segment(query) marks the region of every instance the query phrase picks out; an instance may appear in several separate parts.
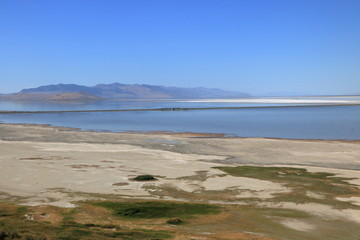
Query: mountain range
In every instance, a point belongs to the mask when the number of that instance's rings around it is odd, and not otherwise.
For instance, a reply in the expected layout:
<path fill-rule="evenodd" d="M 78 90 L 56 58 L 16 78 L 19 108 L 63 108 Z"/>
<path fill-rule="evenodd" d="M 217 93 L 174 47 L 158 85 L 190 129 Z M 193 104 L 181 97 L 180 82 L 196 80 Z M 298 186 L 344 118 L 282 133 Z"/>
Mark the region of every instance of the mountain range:
<path fill-rule="evenodd" d="M 111 84 L 99 84 L 91 87 L 74 84 L 68 84 L 46 85 L 33 88 L 24 89 L 17 93 L 0 95 L 0 100 L 45 101 L 45 100 L 54 101 L 89 101 L 109 99 L 190 99 L 223 98 L 238 98 L 249 97 L 249 95 L 245 93 L 220 90 L 221 89 L 199 87 L 193 88 L 170 87 L 141 84 L 129 84 L 113 83 Z"/>

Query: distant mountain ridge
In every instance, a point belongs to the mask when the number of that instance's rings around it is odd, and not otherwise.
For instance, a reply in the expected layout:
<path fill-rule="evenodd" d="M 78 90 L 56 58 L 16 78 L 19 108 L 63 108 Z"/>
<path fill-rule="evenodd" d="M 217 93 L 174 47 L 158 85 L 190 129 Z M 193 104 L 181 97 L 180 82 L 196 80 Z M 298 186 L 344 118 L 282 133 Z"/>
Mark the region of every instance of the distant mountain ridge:
<path fill-rule="evenodd" d="M 103 98 L 90 94 L 78 92 L 62 92 L 58 93 L 22 93 L 12 94 L 0 95 L 0 100 L 17 101 L 55 101 L 59 102 L 59 101 L 63 102 L 66 101 L 70 102 L 74 101 L 77 102 L 82 101 L 82 102 L 103 100 Z"/>
<path fill-rule="evenodd" d="M 92 87 L 83 86 L 74 84 L 58 84 L 56 85 L 49 85 L 41 86 L 34 88 L 30 88 L 21 90 L 19 93 L 52 93 L 71 92 L 80 92 L 94 94 L 96 93 Z"/>
<path fill-rule="evenodd" d="M 79 98 L 86 96 L 86 99 L 155 99 L 188 99 L 211 98 L 236 98 L 249 97 L 249 95 L 245 93 L 220 90 L 221 89 L 199 87 L 195 88 L 189 88 L 171 87 L 151 85 L 141 84 L 129 84 L 113 83 L 111 84 L 99 84 L 91 87 L 74 84 L 62 84 L 41 86 L 34 88 L 23 89 L 19 93 L 13 94 L 6 94 L 1 96 L 0 99 L 12 98 L 13 99 L 20 98 L 24 100 L 28 97 L 35 96 L 39 99 L 39 96 L 48 96 L 45 98 L 55 98 L 51 96 L 67 93 L 70 97 L 69 93 L 76 93 Z M 66 97 L 58 97 L 57 99 L 62 99 L 66 100 Z M 70 95 L 74 99 L 74 94 Z"/>

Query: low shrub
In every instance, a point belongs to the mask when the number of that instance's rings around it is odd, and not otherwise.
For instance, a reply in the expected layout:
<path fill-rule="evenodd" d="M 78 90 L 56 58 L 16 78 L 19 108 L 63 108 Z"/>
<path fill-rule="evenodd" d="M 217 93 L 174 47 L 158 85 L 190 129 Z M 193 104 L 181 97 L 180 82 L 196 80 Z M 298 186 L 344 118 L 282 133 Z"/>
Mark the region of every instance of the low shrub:
<path fill-rule="evenodd" d="M 157 179 L 153 176 L 151 175 L 150 175 L 140 175 L 136 177 L 132 180 L 139 181 L 152 181 Z"/>
<path fill-rule="evenodd" d="M 183 222 L 181 219 L 177 218 L 171 218 L 173 219 L 169 219 L 167 222 L 168 224 L 177 225 L 184 223 Z"/>

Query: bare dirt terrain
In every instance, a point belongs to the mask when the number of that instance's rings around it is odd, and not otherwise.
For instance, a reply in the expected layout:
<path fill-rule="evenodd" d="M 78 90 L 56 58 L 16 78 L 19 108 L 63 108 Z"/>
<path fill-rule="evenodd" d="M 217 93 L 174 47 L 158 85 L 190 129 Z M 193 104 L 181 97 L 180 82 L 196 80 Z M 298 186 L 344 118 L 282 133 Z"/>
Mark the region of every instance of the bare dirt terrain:
<path fill-rule="evenodd" d="M 170 226 L 164 228 L 174 231 L 173 239 L 351 239 L 358 240 L 360 223 L 360 147 L 357 141 L 348 142 L 340 141 L 268 139 L 256 138 L 225 138 L 220 135 L 184 133 L 179 134 L 169 133 L 111 133 L 83 132 L 45 126 L 15 125 L 0 124 L 0 164 L 2 173 L 0 175 L 0 198 L 3 203 L 30 206 L 34 208 L 55 206 L 61 208 L 83 209 L 83 215 L 96 210 L 86 205 L 86 201 L 111 200 L 132 201 L 141 199 L 178 201 L 194 203 L 198 202 L 218 205 L 223 209 L 220 214 L 195 218 L 178 227 Z M 135 176 L 146 174 L 156 177 L 155 181 L 134 181 Z M 142 218 L 142 224 L 150 224 L 152 229 L 164 229 L 162 221 L 152 225 Z M 75 221 L 82 221 L 81 215 L 74 215 Z M 60 220 L 59 213 L 55 213 L 55 222 Z M 240 168 L 252 165 L 257 168 Z M 332 175 L 318 174 L 326 172 Z"/>

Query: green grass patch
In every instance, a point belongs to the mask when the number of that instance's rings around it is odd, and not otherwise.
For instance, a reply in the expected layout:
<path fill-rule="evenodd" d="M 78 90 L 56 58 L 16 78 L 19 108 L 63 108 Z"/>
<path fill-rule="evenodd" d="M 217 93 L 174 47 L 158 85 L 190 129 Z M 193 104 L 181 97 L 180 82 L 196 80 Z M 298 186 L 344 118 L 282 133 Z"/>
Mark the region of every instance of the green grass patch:
<path fill-rule="evenodd" d="M 13 215 L 13 214 L 8 212 L 8 211 L 1 209 L 0 210 L 0 217 L 5 217 Z"/>
<path fill-rule="evenodd" d="M 16 213 L 20 215 L 23 214 L 25 214 L 28 210 L 28 208 L 24 206 L 20 206 L 22 207 L 18 207 L 16 210 Z"/>
<path fill-rule="evenodd" d="M 112 210 L 115 214 L 117 216 L 125 218 L 130 218 L 139 219 L 143 218 L 147 219 L 156 218 L 162 218 L 185 217 L 190 217 L 194 215 L 205 214 L 214 214 L 219 212 L 220 208 L 217 206 L 206 204 L 175 203 L 175 202 L 150 201 L 146 202 L 106 202 L 97 202 L 93 203 L 94 205 L 107 208 Z"/>
<path fill-rule="evenodd" d="M 57 237 L 57 239 L 66 240 L 74 240 L 81 239 L 85 237 L 88 237 L 92 235 L 92 232 L 90 231 L 85 230 L 81 229 L 75 229 L 71 230 L 68 230 L 64 232 L 59 233 Z"/>
<path fill-rule="evenodd" d="M 293 189 L 292 193 L 283 193 L 279 194 L 272 200 L 277 201 L 289 201 L 298 203 L 315 202 L 335 205 L 340 208 L 346 208 L 350 207 L 354 208 L 358 208 L 358 206 L 336 200 L 334 197 L 344 195 L 356 195 L 360 193 L 360 191 L 345 180 L 351 180 L 352 178 L 335 177 L 335 174 L 323 172 L 309 172 L 303 168 L 279 167 L 240 166 L 236 167 L 215 167 L 233 176 L 253 178 L 275 182 L 282 183 L 286 186 Z M 318 194 L 324 197 L 318 199 L 311 197 L 305 194 L 310 191 Z"/>
<path fill-rule="evenodd" d="M 157 240 L 167 239 L 173 237 L 173 232 L 167 231 L 140 229 L 133 229 L 126 227 L 121 228 L 117 225 L 110 223 L 101 224 L 97 223 L 84 223 L 77 222 L 77 213 L 81 213 L 95 207 L 91 206 L 86 206 L 89 208 L 59 209 L 58 214 L 61 214 L 63 218 L 61 223 L 52 223 L 34 220 L 32 221 L 26 220 L 23 213 L 34 213 L 34 209 L 31 207 L 19 207 L 15 205 L 0 205 L 0 212 L 3 215 L 0 220 L 0 240 L 14 239 L 33 240 L 48 240 L 52 239 L 61 240 L 110 240 L 114 239 L 133 240 Z M 109 212 L 106 217 L 111 219 L 115 219 Z M 92 219 L 96 222 L 97 220 L 96 216 Z"/>
<path fill-rule="evenodd" d="M 172 236 L 169 232 L 163 231 L 157 231 L 140 229 L 138 230 L 137 230 L 118 232 L 109 233 L 105 234 L 105 236 L 114 238 L 118 238 L 126 240 L 158 240 L 171 238 Z"/>
<path fill-rule="evenodd" d="M 46 223 L 34 221 L 24 221 L 18 218 L 14 219 L 10 218 L 5 221 L 0 221 L 0 238 L 5 240 L 10 239 L 41 240 L 51 239 L 66 240 L 80 240 L 84 239 L 89 240 L 96 240 L 100 239 L 105 240 L 117 239 L 130 240 L 143 240 L 168 239 L 174 235 L 168 231 L 161 231 L 142 229 L 130 229 L 122 230 L 117 227 L 115 231 L 111 230 L 115 225 L 84 224 L 73 222 L 68 222 L 59 226 L 46 224 Z"/>
<path fill-rule="evenodd" d="M 276 217 L 295 218 L 310 218 L 312 215 L 306 212 L 296 210 L 292 209 L 271 208 L 259 208 L 255 211 L 257 211 L 261 212 L 261 214 L 272 217 Z"/>
<path fill-rule="evenodd" d="M 244 177 L 255 178 L 263 180 L 269 180 L 273 181 L 276 180 L 282 181 L 297 180 L 303 181 L 301 182 L 312 180 L 330 180 L 334 183 L 340 183 L 342 184 L 347 183 L 343 180 L 350 180 L 347 178 L 333 177 L 335 174 L 323 172 L 308 172 L 306 169 L 302 168 L 278 167 L 270 167 L 248 166 L 240 166 L 236 167 L 214 167 L 221 170 L 231 175 Z M 332 177 L 334 178 L 328 178 Z"/>

